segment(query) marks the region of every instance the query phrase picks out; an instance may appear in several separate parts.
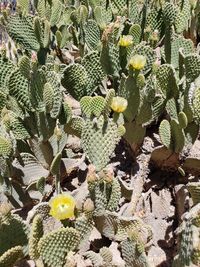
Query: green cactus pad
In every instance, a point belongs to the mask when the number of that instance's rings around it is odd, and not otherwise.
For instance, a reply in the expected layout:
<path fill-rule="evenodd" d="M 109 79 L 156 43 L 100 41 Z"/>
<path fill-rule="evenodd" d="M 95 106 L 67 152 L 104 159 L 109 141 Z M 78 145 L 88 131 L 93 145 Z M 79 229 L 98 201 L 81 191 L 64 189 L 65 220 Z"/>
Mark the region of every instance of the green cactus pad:
<path fill-rule="evenodd" d="M 17 5 L 19 5 L 21 10 L 26 14 L 27 12 L 28 14 L 29 8 L 29 0 L 17 0 Z"/>
<path fill-rule="evenodd" d="M 175 21 L 177 17 L 177 11 L 174 5 L 171 3 L 166 2 L 163 7 L 163 13 L 164 21 L 167 26 L 169 25 L 169 26 L 175 23 Z"/>
<path fill-rule="evenodd" d="M 181 128 L 185 129 L 186 128 L 188 124 L 188 120 L 186 115 L 183 111 L 179 113 L 178 116 L 178 120 Z"/>
<path fill-rule="evenodd" d="M 90 259 L 91 263 L 92 261 L 92 266 L 96 267 L 104 265 L 103 264 L 103 259 L 100 254 L 96 253 L 95 252 L 90 250 L 90 251 L 85 252 L 84 255 L 86 258 Z"/>
<path fill-rule="evenodd" d="M 83 149 L 91 163 L 95 165 L 96 169 L 99 171 L 105 167 L 109 161 L 109 160 L 111 156 L 114 151 L 115 147 L 119 140 L 118 132 L 117 130 L 117 126 L 110 118 L 108 121 L 104 121 L 103 116 L 99 117 L 96 121 L 86 120 L 86 122 L 83 128 L 81 137 Z"/>
<path fill-rule="evenodd" d="M 80 235 L 78 231 L 72 228 L 61 228 L 63 229 L 56 230 L 42 237 L 39 242 L 38 246 L 38 250 L 42 259 L 47 266 L 50 267 L 63 267 L 65 263 L 66 259 L 67 253 L 76 249 L 80 241 Z"/>
<path fill-rule="evenodd" d="M 100 252 L 99 252 L 101 256 L 106 264 L 108 266 L 112 265 L 113 255 L 110 249 L 106 247 L 102 247 L 100 250 Z"/>
<path fill-rule="evenodd" d="M 94 116 L 99 117 L 100 117 L 100 116 L 102 113 L 105 107 L 105 101 L 103 97 L 99 96 L 94 96 L 91 101 L 90 106 L 91 104 L 91 109 Z"/>
<path fill-rule="evenodd" d="M 28 130 L 26 126 L 25 125 L 24 121 L 20 118 L 17 117 L 13 112 L 9 112 L 3 119 L 3 122 L 5 119 L 5 123 L 9 124 L 9 130 L 11 130 L 14 136 L 17 140 L 22 140 L 30 138 L 30 135 Z M 6 122 L 6 118 L 5 118 L 6 116 L 9 121 Z"/>
<path fill-rule="evenodd" d="M 1 57 L 0 58 L 0 88 L 3 88 L 4 89 L 4 93 L 8 93 L 8 91 L 7 84 L 9 80 L 8 78 L 13 71 L 13 70 L 15 67 L 15 65 L 9 60 L 5 59 Z"/>
<path fill-rule="evenodd" d="M 100 30 L 98 26 L 98 25 L 95 20 L 88 20 L 84 27 L 85 35 L 85 41 L 87 45 L 90 50 L 96 50 L 100 43 L 101 35 Z"/>
<path fill-rule="evenodd" d="M 16 246 L 12 248 L 11 248 L 2 255 L 0 257 L 0 267 L 10 267 L 14 266 L 14 265 L 16 262 L 18 260 L 22 258 L 23 258 L 24 254 L 23 256 L 23 251 L 21 246 Z"/>
<path fill-rule="evenodd" d="M 39 44 L 41 45 L 39 46 L 43 46 L 43 31 L 42 27 L 41 23 L 42 25 L 40 18 L 36 16 L 35 18 L 34 16 L 33 22 L 33 26 L 35 35 Z"/>
<path fill-rule="evenodd" d="M 110 75 L 118 76 L 119 68 L 120 64 L 119 63 L 119 48 L 114 45 L 113 43 L 109 42 L 103 42 L 103 46 L 101 56 L 101 63 L 105 72 Z"/>
<path fill-rule="evenodd" d="M 7 95 L 3 92 L 0 90 L 0 114 L 2 110 L 5 106 L 7 102 Z"/>
<path fill-rule="evenodd" d="M 24 46 L 25 49 L 30 50 L 38 51 L 40 47 L 33 30 L 32 18 L 28 16 L 24 17 L 18 16 L 16 16 L 13 15 L 9 17 L 7 28 L 8 34 L 18 43 Z"/>
<path fill-rule="evenodd" d="M 50 40 L 50 24 L 48 20 L 45 20 L 44 22 L 44 26 L 43 41 L 43 47 L 46 48 L 48 47 Z"/>
<path fill-rule="evenodd" d="M 94 225 L 94 224 L 92 220 L 88 218 L 84 215 L 81 215 L 83 216 L 77 218 L 75 222 L 75 228 L 80 234 L 80 242 L 79 247 L 84 246 L 91 234 L 92 229 L 93 231 Z"/>
<path fill-rule="evenodd" d="M 106 116 L 108 117 L 110 113 L 111 109 L 111 105 L 113 98 L 115 95 L 115 90 L 113 89 L 112 89 L 108 90 L 108 91 L 105 98 L 105 105 L 104 112 L 105 116 Z"/>
<path fill-rule="evenodd" d="M 178 120 L 177 104 L 176 100 L 174 98 L 170 98 L 167 102 L 166 104 L 166 108 L 165 106 L 167 112 L 171 119 L 172 118 Z"/>
<path fill-rule="evenodd" d="M 50 21 L 51 26 L 54 26 L 59 22 L 63 8 L 62 2 L 59 0 L 55 0 L 53 1 L 52 2 L 52 10 L 51 14 Z"/>
<path fill-rule="evenodd" d="M 9 77 L 9 82 L 8 86 L 10 95 L 15 97 L 20 105 L 21 106 L 26 108 L 29 110 L 33 111 L 29 89 L 28 80 L 24 78 L 18 69 L 17 69 L 13 71 Z"/>
<path fill-rule="evenodd" d="M 72 118 L 72 110 L 69 104 L 65 101 L 66 102 L 63 102 L 61 109 L 61 111 L 59 117 L 59 121 L 61 124 L 65 124 L 69 123 Z"/>
<path fill-rule="evenodd" d="M 38 247 L 38 243 L 40 239 L 43 235 L 43 230 L 42 217 L 41 219 L 40 215 L 36 215 L 33 220 L 31 229 L 30 233 L 29 242 L 29 255 L 31 259 L 36 260 L 38 259 L 40 255 L 39 256 Z"/>
<path fill-rule="evenodd" d="M 84 126 L 85 123 L 83 118 L 76 116 L 78 117 L 73 117 L 70 121 L 70 122 L 65 125 L 64 130 L 66 133 L 78 136 L 79 137 L 81 136 L 82 130 Z"/>
<path fill-rule="evenodd" d="M 177 153 L 181 152 L 185 144 L 185 135 L 183 130 L 179 124 L 177 120 L 173 119 L 172 119 L 170 123 L 171 128 L 171 132 L 173 143 L 173 150 Z"/>
<path fill-rule="evenodd" d="M 91 96 L 85 96 L 81 98 L 80 103 L 81 109 L 85 116 L 86 115 L 88 117 L 90 117 L 92 112 L 91 108 L 91 104 L 92 98 Z"/>
<path fill-rule="evenodd" d="M 106 193 L 106 187 L 105 183 L 96 183 L 94 188 L 94 192 L 93 192 L 95 197 L 94 198 L 95 209 L 94 212 L 94 216 L 102 216 L 104 213 L 106 209 L 107 202 Z M 91 196 L 92 198 L 92 195 Z"/>
<path fill-rule="evenodd" d="M 137 144 L 141 145 L 145 136 L 146 131 L 145 127 L 142 127 L 142 126 L 135 123 L 129 122 L 127 123 L 125 123 L 126 132 L 124 136 L 124 137 L 131 145 L 136 144 Z"/>
<path fill-rule="evenodd" d="M 50 172 L 54 175 L 57 175 L 58 174 L 60 170 L 60 166 L 62 155 L 61 153 L 58 153 L 55 157 L 51 164 L 50 168 Z"/>
<path fill-rule="evenodd" d="M 138 43 L 139 45 L 141 34 L 141 26 L 138 24 L 134 24 L 130 27 L 129 32 L 129 36 L 130 34 L 133 38 L 133 43 L 137 45 Z"/>
<path fill-rule="evenodd" d="M 178 68 L 179 66 L 179 51 L 182 47 L 182 52 L 185 56 L 193 52 L 194 50 L 194 46 L 193 42 L 189 39 L 186 39 L 182 37 L 179 37 L 172 41 L 171 46 L 171 64 L 175 67 L 173 68 Z"/>
<path fill-rule="evenodd" d="M 192 106 L 194 113 L 194 117 L 197 122 L 199 122 L 200 120 L 200 88 L 196 88 L 194 94 Z"/>
<path fill-rule="evenodd" d="M 158 84 L 163 93 L 166 97 L 168 99 L 172 97 L 177 97 L 178 91 L 178 87 L 177 80 L 174 68 L 171 65 L 167 64 L 162 64 L 158 69 L 156 73 L 157 81 L 158 79 Z"/>
<path fill-rule="evenodd" d="M 30 79 L 30 69 L 31 71 L 30 61 L 29 57 L 25 56 L 22 56 L 19 61 L 18 66 L 19 64 L 19 69 L 21 73 L 24 77 L 24 78 L 29 79 Z"/>
<path fill-rule="evenodd" d="M 110 196 L 108 204 L 106 208 L 107 210 L 112 211 L 116 211 L 118 207 L 121 196 L 121 187 L 118 180 L 116 179 L 118 178 L 114 178 L 114 180 L 112 182 L 111 188 L 112 187 Z"/>
<path fill-rule="evenodd" d="M 151 103 L 150 103 L 145 99 L 144 98 L 142 102 L 141 100 L 141 105 L 140 105 L 136 119 L 136 123 L 140 125 L 142 125 L 147 123 L 152 120 L 151 119 L 153 114 L 152 113 L 152 108 Z"/>
<path fill-rule="evenodd" d="M 164 146 L 166 146 L 169 150 L 171 147 L 171 128 L 170 124 L 167 120 L 163 120 L 160 124 L 159 129 L 159 135 L 162 142 Z"/>
<path fill-rule="evenodd" d="M 127 1 L 125 0 L 114 0 L 111 2 L 113 11 L 115 11 L 118 15 L 118 13 L 122 12 L 123 9 L 127 8 Z"/>
<path fill-rule="evenodd" d="M 121 138 L 126 132 L 126 129 L 123 125 L 119 125 L 118 128 L 118 134 Z"/>
<path fill-rule="evenodd" d="M 4 156 L 7 157 L 11 155 L 13 151 L 12 147 L 12 143 L 6 138 L 2 136 L 0 136 L 0 156 Z"/>
<path fill-rule="evenodd" d="M 161 29 L 163 22 L 162 13 L 161 9 L 153 8 L 152 8 L 149 13 L 147 17 L 146 28 L 148 28 L 149 27 L 151 31 L 152 32 L 156 30 L 159 32 L 161 31 Z"/>
<path fill-rule="evenodd" d="M 10 214 L 6 215 L 2 215 L 0 214 L 1 221 L 0 222 L 0 255 L 1 255 L 8 250 L 16 246 L 22 246 L 24 254 L 27 254 L 28 236 L 29 232 L 29 228 L 23 220 L 17 215 L 12 215 Z"/>
<path fill-rule="evenodd" d="M 53 89 L 53 106 L 50 112 L 51 118 L 57 118 L 60 112 L 62 103 L 62 94 L 60 86 L 60 79 L 58 75 L 55 71 L 50 71 L 46 73 L 46 81 L 51 84 L 51 85 Z"/>
<path fill-rule="evenodd" d="M 200 209 L 200 204 L 198 204 L 193 207 L 188 212 L 183 215 L 182 222 L 178 229 L 179 237 L 179 241 L 178 254 L 175 256 L 172 267 L 177 267 L 182 266 L 180 267 L 195 266 L 199 266 L 199 252 L 198 248 L 199 240 L 199 228 L 198 223 L 196 226 L 195 220 L 199 217 Z"/>
<path fill-rule="evenodd" d="M 91 95 L 95 92 L 96 88 L 97 85 L 101 83 L 105 76 L 105 74 L 101 65 L 100 61 L 100 57 L 98 53 L 99 52 L 93 51 L 85 56 L 82 61 L 82 64 L 87 72 L 88 75 L 87 75 L 89 79 L 88 80 L 87 82 L 86 95 Z"/>
<path fill-rule="evenodd" d="M 196 54 L 190 54 L 186 56 L 185 57 L 185 63 L 186 77 L 188 81 L 188 82 L 192 82 L 197 78 L 198 78 L 200 71 L 200 56 Z"/>
<path fill-rule="evenodd" d="M 52 87 L 50 83 L 46 83 L 44 86 L 43 93 L 43 100 L 45 104 L 47 114 L 48 113 L 50 113 L 51 109 L 52 111 L 53 105 L 53 98 L 54 92 Z"/>
<path fill-rule="evenodd" d="M 126 266 L 145 267 L 150 267 L 147 256 L 144 250 L 145 249 L 141 250 L 141 246 L 139 243 L 139 241 L 136 241 L 128 239 L 121 243 L 122 251 L 122 256 L 126 263 Z"/>
<path fill-rule="evenodd" d="M 177 15 L 175 23 L 176 32 L 178 33 L 182 33 L 185 30 L 187 30 L 189 21 L 191 17 L 190 6 L 190 1 L 188 0 L 179 0 L 178 5 L 179 8 L 178 9 Z"/>
<path fill-rule="evenodd" d="M 41 0 L 39 1 L 35 1 L 34 3 L 38 13 L 40 17 L 44 18 L 48 18 L 46 19 L 50 20 L 51 12 L 51 2 L 45 0 Z"/>
<path fill-rule="evenodd" d="M 66 67 L 63 73 L 63 77 L 61 81 L 62 84 L 66 89 L 75 99 L 80 100 L 82 96 L 87 95 L 87 87 L 89 78 L 86 69 L 81 65 L 77 63 L 76 64 L 68 65 L 70 66 Z"/>

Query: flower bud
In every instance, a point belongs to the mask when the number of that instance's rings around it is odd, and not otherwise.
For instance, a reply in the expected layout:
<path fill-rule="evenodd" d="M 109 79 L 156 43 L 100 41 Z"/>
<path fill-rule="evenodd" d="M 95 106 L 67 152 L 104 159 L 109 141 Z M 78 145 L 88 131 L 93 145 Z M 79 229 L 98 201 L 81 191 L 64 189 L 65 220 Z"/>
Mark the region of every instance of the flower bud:
<path fill-rule="evenodd" d="M 85 212 L 92 212 L 93 211 L 95 207 L 94 206 L 94 202 L 89 198 L 88 197 L 84 203 L 83 208 Z"/>

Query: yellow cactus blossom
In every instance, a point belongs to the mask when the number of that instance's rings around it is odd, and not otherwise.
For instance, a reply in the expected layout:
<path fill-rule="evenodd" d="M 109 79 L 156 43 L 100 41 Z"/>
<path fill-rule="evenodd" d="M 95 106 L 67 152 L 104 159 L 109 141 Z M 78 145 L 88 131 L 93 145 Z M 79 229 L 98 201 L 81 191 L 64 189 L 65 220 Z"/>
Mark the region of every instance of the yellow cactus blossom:
<path fill-rule="evenodd" d="M 63 220 L 68 219 L 74 217 L 75 202 L 74 198 L 70 195 L 65 193 L 61 194 L 59 194 L 51 199 L 49 202 L 49 206 L 51 207 L 50 211 L 50 215 L 55 218 L 59 220 Z"/>
<path fill-rule="evenodd" d="M 138 70 L 142 70 L 144 67 L 146 63 L 146 59 L 145 56 L 141 55 L 137 55 L 139 54 L 135 55 L 130 59 L 129 64 L 133 69 Z"/>
<path fill-rule="evenodd" d="M 112 110 L 118 113 L 121 113 L 125 111 L 127 107 L 128 103 L 127 100 L 122 97 L 116 96 L 118 97 L 114 97 L 112 101 L 111 106 Z"/>
<path fill-rule="evenodd" d="M 118 45 L 124 47 L 125 47 L 129 46 L 133 44 L 133 37 L 130 35 L 122 35 L 120 38 Z"/>

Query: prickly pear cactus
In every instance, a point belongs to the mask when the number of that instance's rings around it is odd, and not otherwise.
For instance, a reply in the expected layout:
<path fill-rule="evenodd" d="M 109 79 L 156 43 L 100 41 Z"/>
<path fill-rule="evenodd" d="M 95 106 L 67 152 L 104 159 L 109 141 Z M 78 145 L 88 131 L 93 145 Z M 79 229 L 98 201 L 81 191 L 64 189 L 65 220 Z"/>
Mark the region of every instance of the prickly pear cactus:
<path fill-rule="evenodd" d="M 32 260 L 37 266 L 52 267 L 93 266 L 100 267 L 159 266 L 164 263 L 171 266 L 172 258 L 175 253 L 174 266 L 200 266 L 199 217 L 199 142 L 198 138 L 200 121 L 200 50 L 199 46 L 200 34 L 200 3 L 196 0 L 145 1 L 133 0 L 39 0 L 19 0 L 15 1 L 1 1 L 0 12 L 0 185 L 0 202 L 12 202 L 14 212 L 7 206 L 0 206 L 0 267 L 11 267 Z M 176 239 L 174 228 L 177 222 L 181 222 L 178 232 L 180 238 Z M 194 205 L 181 217 L 190 203 Z M 182 191 L 187 191 L 188 197 L 182 196 Z M 159 174 L 158 179 L 154 179 L 154 174 Z M 17 214 L 23 214 L 23 219 Z M 189 201 L 184 202 L 181 197 Z"/>
<path fill-rule="evenodd" d="M 130 233 L 130 237 L 125 240 L 121 243 L 122 250 L 122 254 L 127 266 L 148 267 L 149 265 L 150 267 L 147 256 L 145 252 L 145 248 L 143 243 L 140 239 L 137 233 Z"/>
<path fill-rule="evenodd" d="M 23 256 L 23 250 L 21 246 L 16 246 L 12 248 L 11 248 L 2 255 L 0 257 L 0 266 L 3 267 L 9 267 L 13 266 L 16 262 L 18 260 L 22 258 L 23 258 L 24 254 Z"/>
<path fill-rule="evenodd" d="M 200 210 L 200 205 L 198 204 L 197 204 L 188 212 L 184 215 L 182 224 L 180 226 L 178 232 L 180 239 L 179 247 L 177 256 L 175 258 L 173 264 L 174 267 L 179 266 L 199 266 L 200 261 L 199 240 L 199 236 L 200 226 L 199 222 Z"/>
<path fill-rule="evenodd" d="M 114 95 L 112 93 L 112 89 L 107 95 L 105 99 L 101 96 L 89 97 L 83 97 L 80 102 L 82 110 L 86 118 L 82 128 L 81 136 L 82 146 L 85 153 L 91 163 L 95 165 L 97 171 L 102 170 L 108 163 L 121 136 L 120 126 L 112 118 L 108 118 L 111 108 L 112 100 Z M 96 147 L 96 150 L 93 148 Z"/>
<path fill-rule="evenodd" d="M 23 248 L 23 254 L 27 254 L 28 239 L 29 231 L 29 227 L 19 216 L 15 214 L 11 214 L 11 211 L 10 211 L 6 208 L 7 204 L 2 204 L 0 208 L 0 255 L 1 255 L 10 249 L 14 247 L 19 246 Z"/>
<path fill-rule="evenodd" d="M 37 260 L 40 256 L 39 252 L 38 251 L 38 244 L 40 239 L 43 235 L 43 226 L 42 217 L 40 215 L 36 215 L 33 220 L 33 221 L 30 233 L 29 240 L 29 254 L 31 259 Z"/>
<path fill-rule="evenodd" d="M 66 257 L 68 252 L 76 249 L 80 241 L 80 235 L 78 231 L 72 228 L 61 228 L 63 229 L 56 230 L 46 235 L 41 238 L 38 244 L 38 251 L 40 255 L 40 256 L 46 265 L 50 267 L 62 267 L 64 266 Z M 62 252 L 60 249 L 62 246 Z"/>
<path fill-rule="evenodd" d="M 87 119 L 83 128 L 81 137 L 82 143 L 83 148 L 90 162 L 96 166 L 97 171 L 99 171 L 105 167 L 108 163 L 113 153 L 117 143 L 119 142 L 120 138 L 118 134 L 118 128 L 116 124 L 114 123 L 112 119 L 104 120 L 103 116 L 100 117 L 93 121 Z"/>
<path fill-rule="evenodd" d="M 33 26 L 32 18 L 28 16 L 29 17 L 17 16 L 10 16 L 8 20 L 7 31 L 8 29 L 8 34 L 18 43 L 23 45 L 25 49 L 29 50 L 33 50 L 38 51 L 40 47 L 36 37 L 34 33 Z"/>

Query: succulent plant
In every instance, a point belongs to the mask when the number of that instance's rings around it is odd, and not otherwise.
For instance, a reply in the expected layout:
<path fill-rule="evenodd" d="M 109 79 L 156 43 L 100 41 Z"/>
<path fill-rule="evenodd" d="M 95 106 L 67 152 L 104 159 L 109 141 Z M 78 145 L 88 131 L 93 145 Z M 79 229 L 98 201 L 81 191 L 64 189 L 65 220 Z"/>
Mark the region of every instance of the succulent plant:
<path fill-rule="evenodd" d="M 195 171 L 199 172 L 199 159 L 191 156 L 198 143 L 200 119 L 200 60 L 198 43 L 200 34 L 200 1 L 192 0 L 169 1 L 107 0 L 39 0 L 18 0 L 16 6 L 12 3 L 5 8 L 5 3 L 1 5 L 0 90 L 0 198 L 4 203 L 6 198 L 17 210 L 11 211 L 8 205 L 0 205 L 0 267 L 14 266 L 17 261 L 30 258 L 39 266 L 100 266 L 104 267 L 129 266 L 151 266 L 154 249 L 166 250 L 152 237 L 152 228 L 146 224 L 150 211 L 146 211 L 146 194 L 152 210 L 154 187 L 149 189 L 152 167 L 184 176 L 184 183 L 190 182 L 186 185 L 194 205 L 181 217 L 176 220 L 181 223 L 178 229 L 178 251 L 172 266 L 200 266 L 199 227 L 199 178 Z M 24 209 L 30 209 L 26 222 L 16 213 L 24 213 Z M 68 205 L 63 199 L 64 192 L 73 190 L 68 196 Z M 57 204 L 52 200 L 61 197 L 62 201 Z M 195 175 L 194 182 L 189 179 L 191 173 Z M 110 247 L 105 247 L 105 240 L 111 243 Z M 97 243 L 100 238 L 104 241 L 99 247 Z M 115 258 L 121 259 L 120 263 L 116 263 Z M 173 196 L 178 193 L 170 189 Z M 161 187 L 170 186 L 166 182 Z M 150 241 L 155 245 L 150 249 Z M 183 204 L 177 203 L 177 209 Z M 47 202 L 54 193 L 53 199 Z M 183 182 L 176 179 L 178 184 Z M 117 246 L 114 251 L 113 244 Z"/>
<path fill-rule="evenodd" d="M 79 243 L 80 239 L 80 235 L 78 231 L 72 228 L 65 228 L 57 230 L 56 230 L 46 235 L 41 238 L 38 244 L 38 251 L 42 259 L 47 266 L 60 266 L 60 267 L 64 266 L 66 257 L 68 252 L 73 250 L 76 249 Z M 62 247 L 62 252 L 60 249 L 61 245 Z"/>
<path fill-rule="evenodd" d="M 39 252 L 38 251 L 38 244 L 40 239 L 43 235 L 43 226 L 42 217 L 39 216 L 41 215 L 36 215 L 33 220 L 33 221 L 30 234 L 29 241 L 29 254 L 31 259 L 37 260 L 40 256 Z"/>
<path fill-rule="evenodd" d="M 0 255 L 1 255 L 6 252 L 15 247 L 16 247 L 16 250 L 11 251 L 10 254 L 14 253 L 15 256 L 22 254 L 22 249 L 25 256 L 26 255 L 28 251 L 27 252 L 28 243 L 29 227 L 19 216 L 15 214 L 11 214 L 11 210 L 7 209 L 7 204 L 1 204 L 0 211 L 1 209 L 0 218 L 0 239 L 1 244 Z"/>
<path fill-rule="evenodd" d="M 192 266 L 190 265 L 198 266 L 200 258 L 199 257 L 199 242 L 198 238 L 199 228 L 199 204 L 196 204 L 190 211 L 184 215 L 182 224 L 180 225 L 179 230 L 179 234 L 180 240 L 178 253 L 176 257 L 174 259 L 173 266 Z M 195 236 L 196 238 L 193 237 Z"/>
<path fill-rule="evenodd" d="M 18 260 L 22 258 L 23 258 L 24 254 L 23 256 L 23 251 L 21 246 L 16 246 L 14 247 L 13 247 L 8 250 L 2 255 L 0 257 L 0 266 L 3 267 L 8 267 L 13 266 L 16 262 Z"/>

